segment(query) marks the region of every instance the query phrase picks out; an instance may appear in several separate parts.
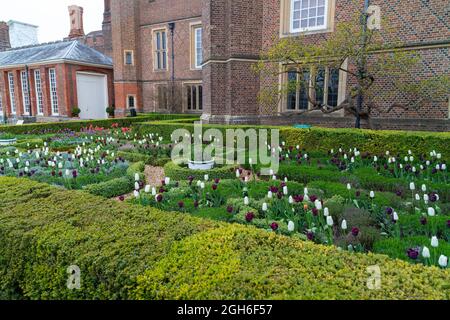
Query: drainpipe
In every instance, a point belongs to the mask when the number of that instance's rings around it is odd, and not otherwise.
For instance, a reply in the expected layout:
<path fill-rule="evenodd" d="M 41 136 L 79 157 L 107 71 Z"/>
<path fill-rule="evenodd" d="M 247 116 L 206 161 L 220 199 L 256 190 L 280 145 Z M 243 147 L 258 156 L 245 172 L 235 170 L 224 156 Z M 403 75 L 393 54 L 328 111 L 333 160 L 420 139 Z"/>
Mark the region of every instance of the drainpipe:
<path fill-rule="evenodd" d="M 370 0 L 364 0 L 364 11 L 361 20 L 363 30 L 362 43 L 364 49 L 367 45 L 367 28 L 368 18 L 367 11 L 370 5 Z M 364 101 L 361 87 L 360 90 L 357 101 L 357 106 L 356 111 L 357 111 L 355 128 L 361 128 L 361 120 L 360 113 L 362 109 Z M 365 76 L 366 70 L 366 60 L 361 57 L 358 63 L 358 74 L 361 80 Z"/>
<path fill-rule="evenodd" d="M 173 110 L 174 106 L 174 101 L 175 101 L 174 97 L 175 93 L 175 55 L 174 40 L 174 36 L 175 24 L 176 23 L 172 22 L 168 24 L 171 36 L 171 59 L 172 63 L 171 82 L 171 105 L 170 109 Z"/>

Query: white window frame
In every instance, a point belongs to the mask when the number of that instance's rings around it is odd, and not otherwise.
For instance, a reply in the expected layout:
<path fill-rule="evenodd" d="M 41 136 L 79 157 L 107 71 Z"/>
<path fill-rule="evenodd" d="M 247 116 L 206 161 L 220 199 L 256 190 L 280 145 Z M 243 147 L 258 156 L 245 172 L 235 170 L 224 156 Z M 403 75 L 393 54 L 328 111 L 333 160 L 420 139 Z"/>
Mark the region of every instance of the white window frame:
<path fill-rule="evenodd" d="M 13 72 L 9 72 L 8 74 L 9 92 L 10 96 L 11 112 L 12 115 L 16 115 L 17 111 L 16 106 L 15 92 L 14 81 L 14 76 Z"/>
<path fill-rule="evenodd" d="M 50 68 L 52 69 L 49 69 L 49 85 L 51 101 L 51 111 L 53 116 L 59 116 L 58 93 L 57 95 L 57 82 L 56 69 L 54 68 Z"/>
<path fill-rule="evenodd" d="M 28 82 L 28 75 L 26 71 L 21 71 L 21 81 L 22 95 L 23 109 L 24 115 L 30 115 L 31 107 L 31 102 L 29 93 Z"/>
<path fill-rule="evenodd" d="M 39 69 L 35 69 L 37 70 L 34 70 L 35 88 L 36 99 L 37 109 L 37 115 L 43 115 L 44 113 L 43 101 L 42 82 L 41 73 Z"/>
<path fill-rule="evenodd" d="M 193 28 L 194 32 L 194 67 L 197 69 L 202 69 L 203 55 L 202 49 L 203 41 L 203 30 L 201 26 L 198 26 Z"/>
<path fill-rule="evenodd" d="M 187 82 L 183 84 L 184 88 L 184 104 L 183 102 L 185 112 L 199 113 L 203 111 L 203 83 L 201 82 Z M 194 101 L 193 92 L 193 87 L 197 88 L 196 89 L 196 96 Z M 191 109 L 189 109 L 189 103 L 188 99 L 189 95 L 189 91 L 190 91 Z M 202 95 L 200 98 L 200 86 L 202 89 Z"/>
<path fill-rule="evenodd" d="M 302 17 L 300 15 L 300 19 L 294 19 L 294 14 L 296 10 L 294 10 L 294 6 L 296 1 L 302 1 L 300 0 L 291 0 L 290 13 L 290 32 L 293 33 L 297 33 L 313 31 L 326 30 L 328 29 L 329 19 L 329 10 L 330 0 L 324 0 L 324 7 L 325 5 L 324 12 L 324 24 L 320 26 L 310 27 L 301 27 L 301 23 Z M 299 28 L 294 28 L 294 23 L 295 21 L 299 21 Z M 309 5 L 308 7 L 308 25 L 309 23 Z M 301 15 L 302 8 L 300 8 L 300 13 Z M 317 21 L 317 13 L 315 17 Z M 318 1 L 320 0 L 315 0 Z M 317 5 L 316 8 L 317 10 Z"/>
<path fill-rule="evenodd" d="M 154 71 L 167 71 L 168 69 L 168 44 L 167 29 L 158 29 L 153 31 L 154 41 L 153 40 L 154 46 Z M 158 35 L 160 35 L 160 46 L 158 46 Z M 160 66 L 158 63 L 158 56 L 160 56 Z M 164 66 L 164 62 L 165 60 L 165 64 Z"/>
<path fill-rule="evenodd" d="M 133 108 L 136 109 L 137 107 L 137 98 L 135 94 L 128 94 L 127 97 L 126 106 L 127 104 L 127 109 L 130 109 L 129 99 L 132 97 L 134 101 L 134 105 Z"/>
<path fill-rule="evenodd" d="M 124 65 L 127 66 L 134 66 L 135 62 L 134 61 L 134 51 L 132 50 L 124 50 Z M 131 58 L 131 63 L 126 63 L 128 62 L 127 59 L 127 55 L 130 54 Z"/>

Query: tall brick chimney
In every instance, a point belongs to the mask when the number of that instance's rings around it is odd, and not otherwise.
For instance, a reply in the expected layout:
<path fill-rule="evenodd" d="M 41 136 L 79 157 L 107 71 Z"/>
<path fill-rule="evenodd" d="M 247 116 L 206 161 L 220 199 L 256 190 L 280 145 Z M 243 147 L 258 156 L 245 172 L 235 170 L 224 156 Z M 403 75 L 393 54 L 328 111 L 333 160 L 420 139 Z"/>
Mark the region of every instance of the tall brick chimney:
<path fill-rule="evenodd" d="M 70 26 L 71 26 L 70 30 L 69 39 L 78 38 L 78 37 L 82 37 L 85 35 L 83 25 L 83 8 L 79 6 L 73 5 L 68 7 L 70 16 Z"/>
<path fill-rule="evenodd" d="M 111 0 L 104 0 L 104 11 L 103 18 L 102 29 L 104 40 L 104 52 L 106 56 L 112 57 L 113 52 L 112 45 L 112 35 L 111 14 Z"/>
<path fill-rule="evenodd" d="M 10 41 L 9 31 L 9 27 L 7 23 L 2 21 L 0 21 L 0 51 L 4 51 L 10 48 L 11 48 Z"/>

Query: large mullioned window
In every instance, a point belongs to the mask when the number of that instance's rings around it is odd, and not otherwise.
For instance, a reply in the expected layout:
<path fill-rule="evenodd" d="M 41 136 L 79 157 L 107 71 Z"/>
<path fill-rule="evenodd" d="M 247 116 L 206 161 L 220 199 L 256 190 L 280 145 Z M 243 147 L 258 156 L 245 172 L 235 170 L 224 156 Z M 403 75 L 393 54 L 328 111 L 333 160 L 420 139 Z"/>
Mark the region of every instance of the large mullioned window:
<path fill-rule="evenodd" d="M 24 110 L 24 114 L 29 116 L 31 107 L 30 103 L 30 99 L 28 81 L 28 76 L 26 71 L 21 71 L 21 80 L 22 94 L 22 98 Z"/>
<path fill-rule="evenodd" d="M 12 72 L 9 72 L 8 74 L 9 90 L 10 98 L 11 114 L 15 115 L 16 113 L 16 106 L 15 93 L 14 80 L 14 76 Z"/>
<path fill-rule="evenodd" d="M 328 4 L 329 0 L 291 0 L 291 32 L 299 32 L 312 31 L 326 29 L 327 27 Z"/>
<path fill-rule="evenodd" d="M 156 70 L 167 70 L 167 34 L 165 30 L 159 30 L 154 32 L 155 59 L 154 64 L 155 71 Z"/>
<path fill-rule="evenodd" d="M 42 83 L 41 74 L 40 70 L 35 70 L 34 72 L 35 86 L 35 90 L 37 106 L 37 111 L 38 115 L 44 115 L 43 100 Z"/>

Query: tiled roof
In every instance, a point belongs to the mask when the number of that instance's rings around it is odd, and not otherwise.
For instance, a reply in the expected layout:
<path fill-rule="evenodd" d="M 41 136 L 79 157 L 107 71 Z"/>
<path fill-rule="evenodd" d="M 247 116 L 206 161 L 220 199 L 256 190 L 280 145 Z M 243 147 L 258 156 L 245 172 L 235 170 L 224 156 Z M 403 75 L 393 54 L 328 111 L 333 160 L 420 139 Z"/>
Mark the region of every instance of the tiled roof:
<path fill-rule="evenodd" d="M 37 45 L 12 49 L 0 53 L 0 68 L 8 66 L 24 65 L 29 64 L 43 63 L 53 61 L 61 61 L 86 63 L 98 65 L 104 65 L 110 67 L 113 65 L 112 59 L 98 51 L 83 44 L 75 40 L 71 40 L 69 41 L 64 41 Z"/>

